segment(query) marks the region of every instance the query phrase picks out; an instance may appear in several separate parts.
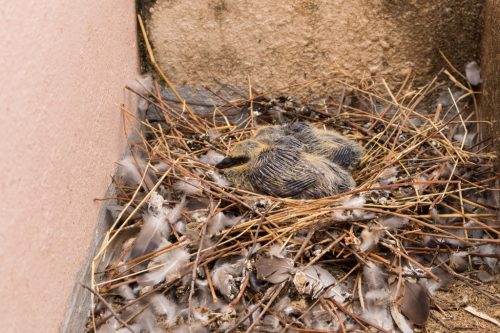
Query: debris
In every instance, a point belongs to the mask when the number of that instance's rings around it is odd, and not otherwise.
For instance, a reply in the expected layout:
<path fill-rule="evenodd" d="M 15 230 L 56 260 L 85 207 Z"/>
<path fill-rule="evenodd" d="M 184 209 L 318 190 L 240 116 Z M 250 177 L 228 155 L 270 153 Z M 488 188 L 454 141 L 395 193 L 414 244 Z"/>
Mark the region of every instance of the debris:
<path fill-rule="evenodd" d="M 467 306 L 463 309 L 473 315 L 482 319 L 490 322 L 496 325 L 496 326 L 500 327 L 500 323 L 499 321 L 476 309 L 471 306 Z"/>

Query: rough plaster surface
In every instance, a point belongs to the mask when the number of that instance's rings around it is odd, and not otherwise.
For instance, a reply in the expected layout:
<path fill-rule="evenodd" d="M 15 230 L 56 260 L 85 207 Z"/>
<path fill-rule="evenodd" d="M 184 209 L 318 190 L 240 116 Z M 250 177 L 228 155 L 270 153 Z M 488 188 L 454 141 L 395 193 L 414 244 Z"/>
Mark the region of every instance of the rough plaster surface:
<path fill-rule="evenodd" d="M 495 146 L 498 156 L 500 156 L 500 1 L 496 0 L 487 0 L 485 7 L 485 23 L 482 44 L 481 69 L 481 73 L 483 81 L 482 86 L 483 89 L 481 99 L 480 109 L 482 118 L 493 123 L 484 128 L 486 135 L 494 139 L 493 143 Z M 496 170 L 500 172 L 500 157 L 497 161 Z"/>
<path fill-rule="evenodd" d="M 94 233 L 99 204 L 92 200 L 104 194 L 115 166 L 113 162 L 118 159 L 124 145 L 119 105 L 125 102 L 124 85 L 138 74 L 134 1 L 103 1 L 90 3 L 82 0 L 66 1 L 62 0 L 32 1 L 3 1 L 0 13 L 1 68 L 0 93 L 0 174 L 0 320 L 2 332 L 59 332 L 77 274 L 87 258 L 90 243 Z"/>
<path fill-rule="evenodd" d="M 343 76 L 354 77 L 382 74 L 395 82 L 401 79 L 409 66 L 422 75 L 422 81 L 428 80 L 442 65 L 436 49 L 442 49 L 456 66 L 461 67 L 472 59 L 477 59 L 481 22 L 480 17 L 483 1 L 457 0 L 424 1 L 398 0 L 353 1 L 347 0 L 279 0 L 275 1 L 259 0 L 201 0 L 196 2 L 183 0 L 158 0 L 150 9 L 149 30 L 158 60 L 177 84 L 192 86 L 221 83 L 246 88 L 249 75 L 254 87 L 269 94 L 295 84 L 303 84 L 309 80 L 320 79 L 324 85 L 316 85 L 314 93 L 321 95 L 326 94 L 336 85 L 333 79 Z"/>

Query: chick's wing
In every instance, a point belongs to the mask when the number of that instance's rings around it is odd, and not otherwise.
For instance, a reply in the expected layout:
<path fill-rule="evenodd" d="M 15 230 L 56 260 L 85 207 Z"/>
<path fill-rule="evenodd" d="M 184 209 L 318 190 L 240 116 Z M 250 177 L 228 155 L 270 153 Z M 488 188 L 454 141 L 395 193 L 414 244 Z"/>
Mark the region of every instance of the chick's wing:
<path fill-rule="evenodd" d="M 249 175 L 250 180 L 257 190 L 270 195 L 282 197 L 294 197 L 316 184 L 316 172 L 307 162 L 302 159 L 301 151 L 297 147 L 289 146 L 277 146 L 266 149 L 253 161 Z"/>

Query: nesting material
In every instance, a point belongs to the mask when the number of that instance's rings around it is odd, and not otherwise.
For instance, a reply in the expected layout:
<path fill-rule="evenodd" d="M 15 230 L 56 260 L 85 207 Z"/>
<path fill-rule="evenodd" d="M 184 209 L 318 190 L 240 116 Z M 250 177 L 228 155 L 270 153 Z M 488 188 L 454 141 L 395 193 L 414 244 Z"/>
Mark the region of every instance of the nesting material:
<path fill-rule="evenodd" d="M 375 86 L 365 81 L 356 86 L 347 86 L 341 103 L 332 102 L 338 99 L 305 101 L 259 96 L 258 103 L 242 100 L 216 105 L 215 114 L 202 116 L 192 111 L 187 103 L 164 100 L 152 90 L 141 98 L 161 113 L 165 126 L 153 126 L 145 119 L 141 119 L 140 143 L 135 142 L 132 155 L 121 161 L 121 177 L 115 178 L 121 211 L 114 205 L 116 219 L 95 259 L 91 287 L 98 295 L 86 331 L 109 332 L 312 332 L 353 331 L 410 332 L 431 322 L 432 304 L 441 309 L 439 297 L 444 288 L 453 293 L 454 281 L 460 281 L 488 300 L 498 302 L 498 298 L 488 287 L 497 280 L 499 251 L 497 208 L 493 199 L 495 175 L 493 171 L 495 156 L 489 152 L 488 142 L 477 142 L 473 91 L 460 90 L 460 102 L 451 96 L 452 103 L 446 108 L 436 99 L 466 86 L 449 73 L 450 81 L 440 78 L 421 88 L 412 87 L 410 78 L 394 92 L 373 90 Z M 343 163 L 345 156 L 354 156 L 342 168 L 353 180 L 344 190 L 309 196 L 283 192 L 283 183 L 271 183 L 280 173 L 253 175 L 252 186 L 247 187 L 217 167 L 242 144 L 263 136 L 259 144 L 284 147 L 303 154 L 313 154 L 329 163 Z M 314 135 L 315 144 L 305 148 L 294 129 L 306 125 L 306 134 Z M 323 141 L 326 134 L 348 147 L 343 152 Z M 237 120 L 232 124 L 226 114 Z"/>

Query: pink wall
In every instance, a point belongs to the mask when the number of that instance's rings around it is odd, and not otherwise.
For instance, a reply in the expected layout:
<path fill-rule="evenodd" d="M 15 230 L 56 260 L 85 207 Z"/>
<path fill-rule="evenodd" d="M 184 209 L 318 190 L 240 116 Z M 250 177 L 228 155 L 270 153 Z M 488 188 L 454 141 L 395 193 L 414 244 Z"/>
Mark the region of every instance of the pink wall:
<path fill-rule="evenodd" d="M 3 0 L 0 9 L 0 175 L 0 326 L 2 332 L 56 332 L 60 329 L 77 273 L 87 256 L 96 221 L 99 205 L 92 200 L 104 194 L 117 160 L 124 147 L 124 143 L 119 106 L 126 101 L 123 86 L 137 75 L 138 67 L 135 27 L 135 1 L 85 1 L 81 0 L 9 1 Z"/>

